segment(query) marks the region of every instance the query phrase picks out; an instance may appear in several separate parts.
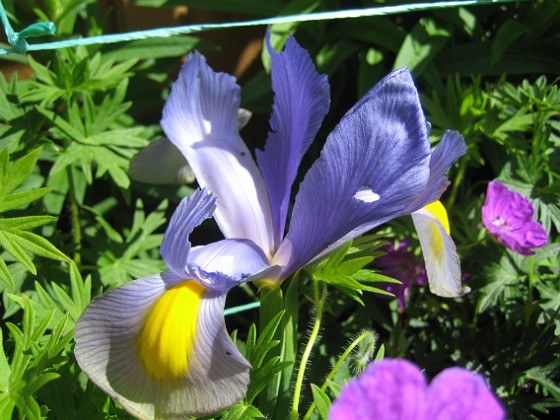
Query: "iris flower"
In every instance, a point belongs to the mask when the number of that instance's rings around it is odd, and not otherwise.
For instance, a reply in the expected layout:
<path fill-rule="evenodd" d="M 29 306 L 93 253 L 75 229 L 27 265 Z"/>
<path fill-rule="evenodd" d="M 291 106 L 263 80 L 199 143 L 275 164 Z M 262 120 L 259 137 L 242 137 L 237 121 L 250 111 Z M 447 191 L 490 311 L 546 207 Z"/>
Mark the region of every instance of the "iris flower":
<path fill-rule="evenodd" d="M 322 152 L 299 187 L 289 225 L 286 229 L 291 190 L 301 159 L 312 142 L 329 107 L 329 88 L 326 76 L 318 75 L 307 52 L 291 36 L 280 54 L 270 48 L 274 100 L 270 132 L 264 150 L 256 151 L 256 163 L 238 133 L 240 89 L 231 75 L 213 72 L 198 52 L 190 54 L 166 102 L 161 123 L 168 138 L 186 158 L 202 189 L 183 200 L 171 219 L 160 252 L 169 269 L 163 273 L 128 283 L 96 298 L 78 321 L 75 335 L 77 360 L 90 379 L 138 418 L 184 418 L 214 413 L 242 399 L 247 389 L 249 364 L 237 351 L 224 326 L 223 309 L 227 291 L 242 282 L 260 279 L 278 282 L 347 241 L 395 217 L 410 214 L 439 199 L 448 183 L 444 173 L 466 149 L 461 135 L 448 130 L 432 154 L 427 124 L 412 77 L 406 69 L 396 70 L 384 78 L 348 111 L 327 139 Z M 191 249 L 188 237 L 193 228 L 210 215 L 214 217 L 226 240 Z M 451 284 L 451 292 L 460 293 L 460 284 Z"/>
<path fill-rule="evenodd" d="M 542 247 L 548 243 L 548 234 L 538 221 L 533 220 L 534 212 L 534 207 L 528 199 L 517 192 L 511 191 L 503 184 L 497 181 L 493 181 L 488 184 L 486 200 L 482 210 L 482 218 L 486 227 L 504 246 L 521 255 L 534 255 L 533 248 Z"/>
<path fill-rule="evenodd" d="M 385 359 L 369 365 L 362 375 L 350 381 L 343 387 L 338 399 L 333 402 L 329 414 L 329 420 L 360 420 L 365 419 L 388 420 L 422 420 L 445 419 L 482 420 L 502 420 L 505 416 L 504 410 L 495 395 L 488 387 L 483 377 L 466 369 L 457 367 L 447 368 L 435 377 L 432 382 L 428 385 L 424 376 L 419 368 L 406 360 L 398 359 Z"/>

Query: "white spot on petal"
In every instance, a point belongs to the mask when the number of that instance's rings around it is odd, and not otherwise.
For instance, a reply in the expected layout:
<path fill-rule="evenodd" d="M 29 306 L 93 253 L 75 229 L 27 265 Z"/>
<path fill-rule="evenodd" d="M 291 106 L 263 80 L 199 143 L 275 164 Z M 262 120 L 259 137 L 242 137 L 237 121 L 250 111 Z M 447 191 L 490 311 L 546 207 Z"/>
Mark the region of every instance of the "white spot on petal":
<path fill-rule="evenodd" d="M 354 194 L 354 198 L 367 203 L 371 203 L 379 200 L 380 196 L 372 191 L 372 190 L 368 188 L 365 188 L 358 191 Z"/>

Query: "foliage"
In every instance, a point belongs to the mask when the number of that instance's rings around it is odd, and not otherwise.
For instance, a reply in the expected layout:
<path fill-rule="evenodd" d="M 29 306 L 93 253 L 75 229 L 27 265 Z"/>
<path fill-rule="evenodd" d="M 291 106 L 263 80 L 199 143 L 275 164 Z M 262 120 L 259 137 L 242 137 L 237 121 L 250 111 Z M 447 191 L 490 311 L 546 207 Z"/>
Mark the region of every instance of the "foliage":
<path fill-rule="evenodd" d="M 560 133 L 560 94 L 557 76 L 560 72 L 559 41 L 560 2 L 538 1 L 444 9 L 379 17 L 272 25 L 273 45 L 279 49 L 289 33 L 294 33 L 313 58 L 320 71 L 329 75 L 333 105 L 317 138 L 323 139 L 357 98 L 391 69 L 406 65 L 414 72 L 435 142 L 446 128 L 461 131 L 469 151 L 450 172 L 451 185 L 443 198 L 471 293 L 454 301 L 434 297 L 423 287 L 415 286 L 403 311 L 383 288 L 383 283 L 394 281 L 377 271 L 374 260 L 387 240 L 413 238 L 413 250 L 420 260 L 420 248 L 409 220 L 401 220 L 347 244 L 298 273 L 279 290 L 244 288 L 227 303 L 233 307 L 259 295 L 261 312 L 238 314 L 227 319 L 229 327 L 237 328 L 236 343 L 253 366 L 247 398 L 219 415 L 224 419 L 288 418 L 296 394 L 302 419 L 324 419 L 343 384 L 374 358 L 405 357 L 417 362 L 431 377 L 450 365 L 461 365 L 484 374 L 514 419 L 552 417 L 560 412 Z M 75 323 L 92 298 L 113 287 L 164 269 L 158 250 L 166 224 L 180 199 L 193 190 L 190 186 L 152 186 L 129 179 L 128 169 L 132 156 L 162 134 L 157 121 L 183 55 L 193 49 L 220 49 L 201 36 L 135 41 L 128 43 L 66 49 L 5 59 L 24 63 L 34 72 L 30 79 L 0 75 L 0 282 L 2 317 L 0 324 L 0 418 L 130 418 L 118 405 L 87 381 L 74 360 L 72 336 Z M 538 219 L 549 233 L 549 244 L 528 258 L 516 255 L 493 240 L 482 227 L 480 212 L 488 182 L 496 178 L 532 200 Z M 111 29 L 104 5 L 87 0 L 33 1 L 3 1 L 15 28 L 40 20 L 54 21 L 59 39 L 108 33 Z M 136 0 L 145 11 L 181 3 L 195 9 L 239 13 L 255 18 L 347 8 L 343 1 L 214 1 Z M 271 101 L 267 54 L 263 53 L 263 66 L 255 66 L 243 81 L 242 106 L 252 111 L 257 122 L 270 111 Z M 211 222 L 200 227 L 200 244 L 216 237 L 217 228 Z M 365 0 L 352 2 L 353 8 L 400 3 Z M 322 148 L 318 140 L 302 163 L 309 166 Z M 258 122 L 241 132 L 247 139 L 261 135 Z M 299 392 L 297 373 L 304 369 Z M 309 360 L 302 357 L 309 346 Z"/>

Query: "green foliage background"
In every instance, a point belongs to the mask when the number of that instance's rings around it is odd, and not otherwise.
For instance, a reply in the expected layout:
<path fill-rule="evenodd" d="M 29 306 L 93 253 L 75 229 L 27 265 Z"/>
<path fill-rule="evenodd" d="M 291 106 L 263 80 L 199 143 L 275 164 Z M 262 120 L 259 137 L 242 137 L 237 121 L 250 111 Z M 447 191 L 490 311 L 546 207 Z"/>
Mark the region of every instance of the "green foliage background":
<path fill-rule="evenodd" d="M 295 281 L 287 282 L 277 296 L 260 295 L 270 314 L 245 313 L 227 318 L 239 345 L 254 366 L 248 398 L 221 415 L 225 418 L 285 418 L 297 366 L 313 315 L 314 294 L 325 297 L 322 327 L 330 332 L 321 337 L 308 365 L 301 407 L 304 418 L 324 418 L 341 385 L 375 356 L 405 357 L 422 366 L 430 377 L 450 365 L 461 365 L 485 375 L 513 418 L 553 418 L 560 413 L 560 135 L 560 54 L 560 1 L 541 0 L 326 22 L 273 25 L 273 44 L 279 49 L 290 32 L 310 52 L 320 72 L 328 74 L 332 92 L 332 106 L 318 138 L 303 163 L 308 166 L 316 157 L 327 134 L 351 105 L 380 78 L 394 68 L 407 65 L 414 74 L 432 130 L 434 144 L 446 128 L 462 132 L 469 150 L 448 175 L 452 183 L 444 198 L 471 294 L 451 301 L 430 295 L 425 287 L 414 287 L 406 310 L 399 312 L 396 301 L 382 298 L 371 284 L 384 279 L 362 267 L 374 268 L 379 246 L 388 238 L 415 237 L 410 220 L 398 220 L 369 237 L 350 244 Z M 103 46 L 78 47 L 28 55 L 1 56 L 2 60 L 28 64 L 34 72 L 30 79 L 0 77 L 0 337 L 0 419 L 74 419 L 127 418 L 127 414 L 87 380 L 74 361 L 72 335 L 75 322 L 92 297 L 130 280 L 159 272 L 164 266 L 158 251 L 167 222 L 178 201 L 195 186 L 154 186 L 131 180 L 127 172 L 133 155 L 163 134 L 157 120 L 183 55 L 191 50 L 214 51 L 221 46 L 195 37 L 180 36 Z M 538 219 L 549 232 L 549 244 L 531 257 L 523 257 L 506 250 L 483 230 L 480 213 L 488 182 L 496 178 L 532 200 Z M 14 28 L 42 20 L 55 22 L 59 39 L 104 34 L 108 26 L 107 10 L 91 0 L 4 1 Z M 252 18 L 393 4 L 397 1 L 275 1 L 243 0 L 191 1 L 137 0 L 135 4 L 147 8 L 187 5 L 191 8 L 233 12 Z M 243 106 L 265 122 L 272 102 L 266 54 L 262 66 L 243 82 Z M 254 300 L 257 290 L 249 285 L 230 294 L 228 307 Z M 201 244 L 218 235 L 216 227 L 208 224 L 200 235 Z M 250 124 L 242 134 L 260 133 Z M 289 395 L 271 401 L 279 389 Z"/>

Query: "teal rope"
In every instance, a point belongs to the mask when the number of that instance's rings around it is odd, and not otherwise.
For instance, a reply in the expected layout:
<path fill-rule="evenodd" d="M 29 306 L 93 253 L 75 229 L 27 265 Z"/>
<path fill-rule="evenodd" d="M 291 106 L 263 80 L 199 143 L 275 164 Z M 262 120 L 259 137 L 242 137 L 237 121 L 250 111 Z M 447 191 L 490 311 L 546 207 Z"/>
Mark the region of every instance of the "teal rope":
<path fill-rule="evenodd" d="M 260 307 L 260 302 L 254 302 L 247 304 L 225 309 L 224 314 L 226 316 L 231 315 Z"/>
<path fill-rule="evenodd" d="M 5 29 L 6 36 L 9 43 L 12 47 L 10 50 L 0 49 L 0 55 L 6 54 L 11 52 L 20 53 L 24 53 L 29 50 L 30 46 L 25 39 L 32 37 L 51 35 L 55 34 L 56 28 L 52 22 L 44 22 L 33 24 L 20 32 L 15 32 L 10 23 L 1 0 L 0 1 L 0 15 L 2 23 Z"/>
<path fill-rule="evenodd" d="M 106 35 L 29 45 L 24 39 L 31 36 L 40 36 L 54 33 L 55 28 L 52 22 L 34 24 L 19 33 L 15 33 L 9 23 L 0 0 L 0 11 L 8 39 L 13 48 L 9 49 L 0 49 L 0 55 L 11 53 L 23 53 L 31 51 L 47 50 L 87 45 L 113 43 L 151 38 L 160 38 L 221 29 L 271 25 L 285 23 L 318 21 L 378 16 L 438 9 L 527 1 L 528 0 L 468 0 L 410 4 L 338 11 L 331 11 L 308 14 L 302 14 L 261 19 L 249 21 L 212 24 L 191 25 Z"/>

